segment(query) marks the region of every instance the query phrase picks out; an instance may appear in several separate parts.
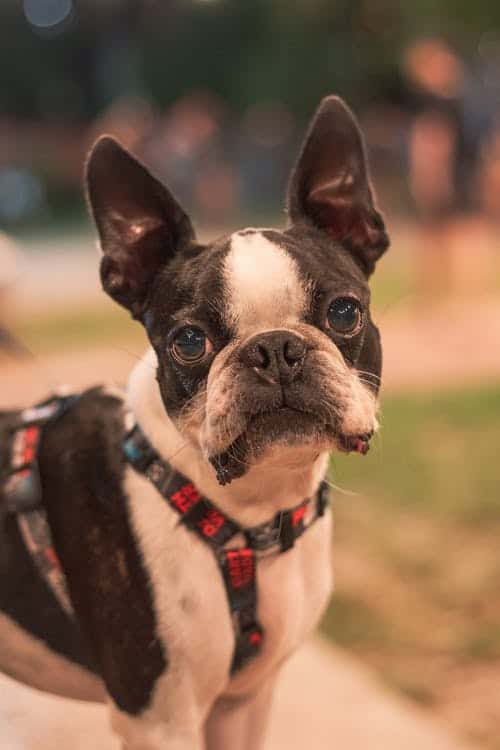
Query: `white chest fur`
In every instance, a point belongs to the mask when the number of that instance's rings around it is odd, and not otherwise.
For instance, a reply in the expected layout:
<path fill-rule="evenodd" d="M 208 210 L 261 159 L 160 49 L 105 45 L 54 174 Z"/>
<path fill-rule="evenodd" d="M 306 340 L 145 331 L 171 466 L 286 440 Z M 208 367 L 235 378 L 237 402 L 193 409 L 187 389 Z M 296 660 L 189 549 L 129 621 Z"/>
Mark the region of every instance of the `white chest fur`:
<path fill-rule="evenodd" d="M 234 645 L 234 635 L 222 577 L 213 551 L 191 532 L 179 524 L 179 518 L 147 480 L 129 469 L 126 478 L 126 487 L 130 505 L 131 520 L 149 573 L 157 617 L 158 636 L 167 650 L 169 667 L 156 686 L 153 704 L 164 704 L 166 712 L 175 714 L 175 703 L 188 700 L 197 706 L 198 720 L 205 717 L 215 699 L 222 695 L 250 694 L 303 640 L 316 624 L 326 604 L 331 588 L 331 520 L 329 512 L 300 538 L 294 548 L 285 553 L 263 558 L 257 564 L 258 616 L 265 632 L 265 639 L 261 655 L 230 679 L 229 674 Z"/>

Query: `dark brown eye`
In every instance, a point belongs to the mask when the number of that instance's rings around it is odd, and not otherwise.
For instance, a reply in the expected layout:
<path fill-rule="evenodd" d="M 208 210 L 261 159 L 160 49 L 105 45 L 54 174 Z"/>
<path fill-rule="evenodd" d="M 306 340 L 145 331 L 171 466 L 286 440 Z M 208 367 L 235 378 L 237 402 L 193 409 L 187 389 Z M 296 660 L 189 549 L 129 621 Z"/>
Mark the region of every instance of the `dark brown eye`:
<path fill-rule="evenodd" d="M 211 343 L 202 330 L 193 326 L 186 326 L 179 331 L 175 336 L 170 347 L 175 358 L 182 363 L 191 364 L 201 361 L 212 349 Z"/>
<path fill-rule="evenodd" d="M 362 318 L 360 305 L 357 300 L 349 297 L 341 297 L 336 299 L 330 304 L 327 314 L 327 321 L 330 328 L 343 335 L 352 334 L 358 331 L 361 325 Z"/>

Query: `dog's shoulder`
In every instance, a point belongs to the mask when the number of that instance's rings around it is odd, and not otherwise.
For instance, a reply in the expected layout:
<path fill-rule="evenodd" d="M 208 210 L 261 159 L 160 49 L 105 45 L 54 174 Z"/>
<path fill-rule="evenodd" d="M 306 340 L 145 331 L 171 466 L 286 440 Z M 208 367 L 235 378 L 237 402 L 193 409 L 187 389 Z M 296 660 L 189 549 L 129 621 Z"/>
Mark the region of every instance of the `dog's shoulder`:
<path fill-rule="evenodd" d="M 148 577 L 129 518 L 128 498 L 123 486 L 127 465 L 123 450 L 123 441 L 127 430 L 125 401 L 120 396 L 102 389 L 93 389 L 82 394 L 60 418 L 47 426 L 40 449 L 39 464 L 44 500 L 56 550 L 65 572 L 72 602 L 79 621 L 93 651 L 98 668 L 112 697 L 123 710 L 134 713 L 143 709 L 147 703 L 154 683 L 166 667 L 166 656 L 156 634 L 156 618 Z"/>
<path fill-rule="evenodd" d="M 104 469 L 106 467 L 119 473 L 123 470 L 124 459 L 121 447 L 125 433 L 125 420 L 126 410 L 124 396 L 117 390 L 110 391 L 103 387 L 95 387 L 77 395 L 62 415 L 45 426 L 42 444 L 40 450 L 40 460 L 46 470 L 50 466 L 57 466 L 58 473 L 62 474 L 65 479 L 74 478 L 76 474 L 86 474 L 94 468 Z"/>

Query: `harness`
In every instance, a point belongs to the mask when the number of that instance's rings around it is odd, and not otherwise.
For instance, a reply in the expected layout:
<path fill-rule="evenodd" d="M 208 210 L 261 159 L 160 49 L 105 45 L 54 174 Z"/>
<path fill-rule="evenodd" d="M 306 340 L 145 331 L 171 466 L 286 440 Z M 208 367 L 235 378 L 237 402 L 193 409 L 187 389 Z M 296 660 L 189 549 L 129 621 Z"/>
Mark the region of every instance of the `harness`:
<path fill-rule="evenodd" d="M 21 411 L 11 430 L 10 441 L 10 461 L 3 479 L 0 475 L 0 496 L 4 496 L 6 512 L 16 515 L 19 530 L 25 546 L 32 558 L 40 576 L 46 582 L 64 611 L 71 616 L 73 611 L 67 590 L 65 577 L 53 545 L 52 537 L 43 502 L 42 491 L 38 463 L 38 455 L 43 429 L 50 422 L 56 421 L 60 417 L 75 403 L 79 396 L 72 395 L 67 397 L 55 396 L 32 408 Z"/>
<path fill-rule="evenodd" d="M 219 510 L 215 504 L 201 494 L 191 482 L 162 459 L 137 424 L 126 434 L 123 445 L 124 456 L 133 469 L 147 478 L 167 503 L 179 516 L 179 522 L 196 535 L 213 550 L 221 573 L 230 609 L 235 639 L 231 673 L 238 671 L 260 652 L 265 634 L 258 619 L 257 560 L 262 557 L 287 552 L 307 529 L 324 514 L 328 503 L 328 487 L 323 481 L 314 498 L 305 500 L 294 508 L 277 513 L 269 522 L 246 529 Z M 41 576 L 48 584 L 62 608 L 70 615 L 73 611 L 67 591 L 65 577 L 53 546 L 51 534 L 43 501 L 38 465 L 38 452 L 44 427 L 62 416 L 80 396 L 55 397 L 21 413 L 12 431 L 10 465 L 2 484 L 7 510 L 16 515 L 21 534 Z"/>

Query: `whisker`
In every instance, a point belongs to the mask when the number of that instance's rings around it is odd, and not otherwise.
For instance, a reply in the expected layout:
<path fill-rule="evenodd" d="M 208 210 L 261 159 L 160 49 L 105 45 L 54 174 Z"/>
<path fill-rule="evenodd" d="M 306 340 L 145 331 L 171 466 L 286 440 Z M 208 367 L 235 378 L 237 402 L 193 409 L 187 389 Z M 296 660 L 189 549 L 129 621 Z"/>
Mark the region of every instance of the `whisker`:
<path fill-rule="evenodd" d="M 144 362 L 152 371 L 156 372 L 156 366 L 155 366 L 144 360 L 144 355 L 142 354 L 140 355 L 127 349 L 128 348 L 120 347 L 115 345 L 111 348 L 116 351 L 119 351 L 126 354 L 130 357 L 135 360 Z"/>
<path fill-rule="evenodd" d="M 332 489 L 346 496 L 361 498 L 361 493 L 351 490 L 346 489 L 332 482 L 328 479 L 324 479 L 325 483 Z"/>
<path fill-rule="evenodd" d="M 356 370 L 356 371 L 358 375 L 359 376 L 363 375 L 373 379 L 380 382 L 381 381 L 381 377 L 376 374 L 369 371 L 361 370 Z"/>
<path fill-rule="evenodd" d="M 167 463 L 171 461 L 174 458 L 183 450 L 190 444 L 188 440 L 186 440 L 177 450 L 168 457 L 165 459 Z"/>

